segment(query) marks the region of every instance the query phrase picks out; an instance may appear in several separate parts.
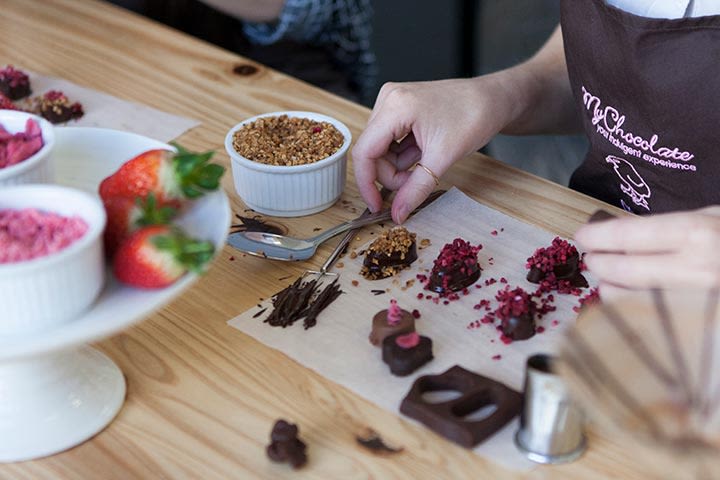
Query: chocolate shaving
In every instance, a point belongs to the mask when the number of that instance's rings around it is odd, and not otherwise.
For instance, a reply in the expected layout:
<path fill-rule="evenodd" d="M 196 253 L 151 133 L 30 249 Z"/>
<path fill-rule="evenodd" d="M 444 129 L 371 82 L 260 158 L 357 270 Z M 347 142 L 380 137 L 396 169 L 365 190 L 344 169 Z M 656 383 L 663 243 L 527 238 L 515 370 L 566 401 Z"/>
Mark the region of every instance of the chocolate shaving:
<path fill-rule="evenodd" d="M 235 215 L 240 221 L 240 223 L 234 224 L 231 225 L 231 233 L 242 232 L 240 231 L 257 232 L 261 232 L 281 235 L 286 233 L 286 229 L 281 225 L 265 221 L 263 218 L 257 215 L 252 217 L 245 217 L 237 214 Z"/>
<path fill-rule="evenodd" d="M 374 289 L 370 291 L 376 296 L 379 295 L 384 294 L 387 292 L 384 290 Z"/>
<path fill-rule="evenodd" d="M 308 307 L 303 324 L 304 328 L 308 329 L 316 325 L 317 321 L 317 316 L 328 306 L 342 293 L 336 279 L 332 283 L 328 285 L 320 292 L 315 300 Z"/>
<path fill-rule="evenodd" d="M 260 316 L 267 311 L 267 308 L 263 308 L 263 309 L 254 314 L 252 318 L 256 318 Z"/>
<path fill-rule="evenodd" d="M 358 435 L 355 437 L 358 444 L 374 453 L 381 454 L 387 453 L 390 454 L 399 453 L 404 450 L 402 447 L 398 448 L 394 448 L 387 445 L 381 437 L 374 431 L 370 429 L 364 435 Z"/>
<path fill-rule="evenodd" d="M 272 326 L 286 327 L 291 326 L 300 319 L 304 319 L 304 328 L 308 329 L 316 324 L 318 315 L 338 297 L 342 292 L 336 280 L 331 283 L 318 293 L 320 286 L 317 279 L 305 282 L 300 277 L 292 284 L 273 296 L 273 309 L 264 322 Z"/>

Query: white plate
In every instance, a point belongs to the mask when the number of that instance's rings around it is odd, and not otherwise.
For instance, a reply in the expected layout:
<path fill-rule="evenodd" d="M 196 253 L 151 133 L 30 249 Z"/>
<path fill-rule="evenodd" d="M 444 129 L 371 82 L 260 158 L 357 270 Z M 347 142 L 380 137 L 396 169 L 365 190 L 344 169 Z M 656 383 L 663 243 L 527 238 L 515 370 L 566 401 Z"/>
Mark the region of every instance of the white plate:
<path fill-rule="evenodd" d="M 165 305 L 196 281 L 197 275 L 189 274 L 165 289 L 148 291 L 128 287 L 116 281 L 108 268 L 106 286 L 95 304 L 78 319 L 48 331 L 21 337 L 0 337 L 0 361 L 9 359 L 26 358 L 65 349 L 101 339 L 126 328 Z M 57 183 L 78 188 L 97 194 L 98 183 L 132 157 L 144 151 L 155 148 L 168 148 L 167 144 L 140 135 L 107 129 L 79 127 L 56 128 L 56 149 L 54 153 Z M 196 201 L 182 217 L 179 222 L 188 233 L 194 236 L 212 241 L 219 253 L 223 248 L 230 224 L 231 211 L 227 197 L 221 190 L 207 195 Z"/>

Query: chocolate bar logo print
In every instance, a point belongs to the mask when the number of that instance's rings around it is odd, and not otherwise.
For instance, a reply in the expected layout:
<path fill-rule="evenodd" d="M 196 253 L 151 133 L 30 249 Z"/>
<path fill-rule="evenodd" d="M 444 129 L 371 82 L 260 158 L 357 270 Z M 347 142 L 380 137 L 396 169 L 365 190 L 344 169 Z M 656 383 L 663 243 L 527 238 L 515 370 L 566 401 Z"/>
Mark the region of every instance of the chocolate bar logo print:
<path fill-rule="evenodd" d="M 597 133 L 618 149 L 627 157 L 634 157 L 653 165 L 678 170 L 695 172 L 698 168 L 692 162 L 695 154 L 676 146 L 662 146 L 659 135 L 653 133 L 648 139 L 639 134 L 635 134 L 625 126 L 626 116 L 612 106 L 603 104 L 600 98 L 592 94 L 583 86 L 582 89 L 584 106 L 591 117 L 591 121 Z"/>

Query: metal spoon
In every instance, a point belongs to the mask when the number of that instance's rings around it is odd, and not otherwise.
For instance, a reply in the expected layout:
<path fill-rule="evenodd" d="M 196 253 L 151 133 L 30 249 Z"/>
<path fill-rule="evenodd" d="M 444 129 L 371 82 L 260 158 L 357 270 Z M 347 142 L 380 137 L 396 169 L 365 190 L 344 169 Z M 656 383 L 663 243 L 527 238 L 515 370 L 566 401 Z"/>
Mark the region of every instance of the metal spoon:
<path fill-rule="evenodd" d="M 241 251 L 253 255 L 271 259 L 287 261 L 300 261 L 309 259 L 314 255 L 319 245 L 331 238 L 345 231 L 391 219 L 391 209 L 386 209 L 374 214 L 362 215 L 354 220 L 342 223 L 315 236 L 307 239 L 302 239 L 276 234 L 261 232 L 244 231 L 232 233 L 228 236 L 227 243 Z M 413 211 L 415 213 L 434 200 L 445 191 L 437 191 L 432 193 L 426 201 Z"/>
<path fill-rule="evenodd" d="M 352 229 L 391 219 L 391 211 L 387 209 L 377 213 L 340 224 L 308 239 L 300 239 L 282 235 L 260 232 L 250 232 L 246 231 L 229 234 L 227 241 L 230 245 L 239 250 L 249 254 L 277 260 L 292 261 L 307 260 L 314 255 L 318 246 L 327 240 L 347 230 Z"/>

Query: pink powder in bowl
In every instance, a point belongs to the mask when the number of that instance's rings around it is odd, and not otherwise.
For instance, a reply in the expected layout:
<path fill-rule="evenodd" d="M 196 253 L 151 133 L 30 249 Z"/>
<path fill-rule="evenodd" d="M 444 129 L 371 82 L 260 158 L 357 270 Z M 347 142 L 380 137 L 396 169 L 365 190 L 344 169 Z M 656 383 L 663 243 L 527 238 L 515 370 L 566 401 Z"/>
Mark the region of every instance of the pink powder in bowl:
<path fill-rule="evenodd" d="M 19 132 L 14 134 L 9 132 L 0 124 L 0 169 L 17 164 L 27 159 L 39 151 L 43 146 L 42 132 L 39 124 L 33 119 L 29 118 L 26 123 L 24 132 Z"/>
<path fill-rule="evenodd" d="M 0 264 L 24 261 L 45 256 L 61 251 L 83 236 L 88 230 L 88 224 L 79 217 L 65 217 L 55 213 L 43 211 L 31 208 L 19 210 L 8 209 L 0 211 Z"/>

